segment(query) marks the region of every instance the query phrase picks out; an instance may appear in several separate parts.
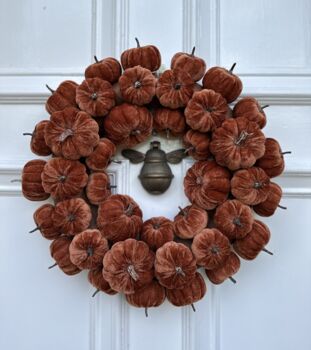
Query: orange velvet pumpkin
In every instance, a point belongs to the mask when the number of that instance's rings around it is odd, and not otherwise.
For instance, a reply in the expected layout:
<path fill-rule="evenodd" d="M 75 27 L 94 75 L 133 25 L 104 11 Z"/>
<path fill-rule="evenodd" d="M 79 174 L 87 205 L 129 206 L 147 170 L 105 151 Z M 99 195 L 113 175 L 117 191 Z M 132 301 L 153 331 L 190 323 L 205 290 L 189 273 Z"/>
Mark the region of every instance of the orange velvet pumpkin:
<path fill-rule="evenodd" d="M 111 189 L 109 177 L 106 172 L 95 172 L 97 173 L 93 173 L 89 176 L 88 183 L 86 189 L 86 193 L 87 197 L 91 204 L 98 205 L 102 202 L 106 200 L 111 194 Z"/>
<path fill-rule="evenodd" d="M 184 146 L 185 144 L 187 154 L 196 160 L 207 160 L 210 155 L 209 148 L 210 139 L 208 135 L 208 134 L 203 133 L 189 129 L 187 132 L 184 136 L 183 140 Z"/>
<path fill-rule="evenodd" d="M 104 127 L 108 138 L 117 144 L 121 144 L 127 147 L 132 147 L 148 139 L 152 131 L 152 115 L 146 107 L 142 107 L 125 103 L 124 104 L 114 107 L 104 121 Z"/>
<path fill-rule="evenodd" d="M 196 271 L 196 261 L 191 250 L 188 247 L 181 243 L 177 243 L 172 241 L 166 243 L 156 251 L 156 257 L 154 265 L 155 267 L 155 274 L 161 285 L 169 289 L 177 289 L 185 287 L 188 284 L 194 279 Z"/>
<path fill-rule="evenodd" d="M 121 63 L 124 70 L 131 67 L 140 66 L 150 70 L 152 72 L 153 72 L 159 69 L 161 65 L 161 56 L 160 52 L 157 47 L 151 45 L 141 46 L 137 38 L 135 38 L 137 44 L 137 48 L 132 48 L 124 51 L 121 56 Z"/>
<path fill-rule="evenodd" d="M 135 237 L 139 234 L 142 227 L 142 212 L 138 205 L 130 196 L 124 195 L 113 195 L 99 205 L 97 221 L 98 228 L 102 231 L 102 233 L 106 238 L 115 242 Z"/>
<path fill-rule="evenodd" d="M 282 195 L 282 189 L 278 184 L 270 182 L 268 195 L 265 201 L 262 202 L 257 205 L 253 206 L 254 211 L 259 215 L 265 217 L 272 216 L 275 212 L 278 207 L 283 208 L 281 209 L 285 209 L 287 208 L 279 205 Z"/>
<path fill-rule="evenodd" d="M 195 92 L 190 100 L 187 105 L 185 112 L 186 121 L 189 126 L 194 130 L 202 132 L 214 131 L 216 128 L 220 127 L 223 122 L 229 114 L 229 109 L 226 100 L 222 96 L 222 95 L 212 90 L 205 90 L 207 89 L 197 92 Z"/>
<path fill-rule="evenodd" d="M 210 143 L 210 151 L 215 157 L 218 164 L 228 167 L 231 170 L 236 170 L 242 168 L 248 168 L 254 165 L 257 159 L 263 156 L 265 151 L 265 137 L 264 135 L 256 123 L 250 121 L 245 118 L 238 118 L 236 119 L 229 119 L 224 122 L 220 128 L 216 129 L 212 135 L 212 140 Z"/>
<path fill-rule="evenodd" d="M 77 88 L 76 95 L 76 101 L 80 109 L 88 113 L 94 117 L 98 117 L 107 115 L 111 108 L 115 106 L 115 93 L 113 89 L 111 84 L 107 81 L 97 78 L 92 78 L 84 80 Z"/>
<path fill-rule="evenodd" d="M 183 239 L 191 239 L 205 228 L 207 227 L 208 219 L 208 215 L 206 211 L 202 209 L 195 205 L 189 205 L 184 208 L 180 208 L 180 212 L 175 216 L 174 221 L 174 227 L 176 236 L 177 236 Z"/>
<path fill-rule="evenodd" d="M 239 200 L 245 204 L 250 205 L 256 205 L 266 200 L 268 196 L 269 192 L 270 179 L 264 171 L 260 168 L 256 167 L 252 167 L 252 168 L 240 170 L 235 173 L 231 181 L 231 191 L 234 197 Z"/>
<path fill-rule="evenodd" d="M 97 289 L 93 295 L 94 297 L 97 293 L 97 292 L 101 291 L 109 295 L 114 295 L 118 293 L 112 289 L 108 282 L 104 279 L 102 271 L 103 270 L 103 266 L 102 264 L 100 265 L 94 269 L 89 270 L 88 274 L 88 278 L 89 282 Z"/>
<path fill-rule="evenodd" d="M 167 137 L 171 135 L 175 136 L 182 135 L 186 128 L 185 118 L 183 112 L 178 109 L 174 110 L 167 108 L 158 108 L 155 110 L 153 122 L 154 128 L 157 132 L 162 133 L 160 132 L 165 132 Z"/>
<path fill-rule="evenodd" d="M 148 245 L 144 242 L 133 239 L 127 239 L 127 240 L 115 243 L 105 256 L 103 262 L 103 274 L 105 279 L 106 279 L 113 289 L 119 292 L 127 294 L 131 294 L 143 287 L 149 284 L 153 280 L 154 274 L 153 266 L 154 262 L 154 253 L 149 249 Z"/>
<path fill-rule="evenodd" d="M 31 151 L 37 155 L 42 156 L 47 156 L 51 154 L 52 153 L 50 147 L 46 144 L 44 134 L 45 136 L 45 129 L 46 125 L 50 122 L 47 120 L 43 120 L 39 122 L 38 122 L 35 127 L 33 132 L 31 133 L 23 133 L 23 135 L 27 135 L 32 137 L 30 143 Z"/>
<path fill-rule="evenodd" d="M 191 248 L 199 266 L 203 266 L 205 269 L 209 270 L 214 269 L 222 265 L 230 253 L 230 243 L 227 237 L 221 232 L 217 229 L 213 228 L 214 229 L 204 229 L 194 237 Z"/>
<path fill-rule="evenodd" d="M 68 199 L 79 195 L 84 187 L 86 186 L 88 179 L 85 166 L 77 160 L 69 160 L 61 158 L 51 158 L 45 165 L 43 169 L 42 176 L 42 185 L 45 191 L 50 194 L 54 199 L 59 200 Z"/>
<path fill-rule="evenodd" d="M 51 89 L 47 84 L 47 88 L 51 91 L 52 95 L 47 99 L 45 106 L 48 113 L 51 114 L 55 112 L 60 111 L 68 107 L 77 107 L 76 100 L 76 89 L 78 84 L 70 80 L 66 80 L 61 83 L 56 90 Z"/>
<path fill-rule="evenodd" d="M 93 152 L 86 158 L 86 163 L 88 167 L 89 168 L 94 171 L 101 171 L 106 169 L 112 160 L 112 158 L 116 152 L 116 146 L 110 140 L 106 138 L 101 138 L 103 139 L 100 139 L 98 144 L 95 148 Z"/>
<path fill-rule="evenodd" d="M 70 107 L 58 112 L 52 113 L 50 120 L 47 124 L 45 130 L 45 139 L 46 143 L 51 149 L 54 155 L 63 157 L 69 159 L 78 159 L 81 157 L 89 156 L 97 145 L 99 141 L 99 134 L 98 136 L 99 129 L 98 125 L 87 113 L 79 111 L 78 109 Z"/>
<path fill-rule="evenodd" d="M 71 262 L 81 269 L 93 269 L 101 265 L 105 254 L 106 254 L 109 248 L 108 245 L 108 241 L 104 238 L 99 230 L 95 229 L 88 229 L 81 232 L 74 236 L 69 248 Z"/>
<path fill-rule="evenodd" d="M 37 231 L 35 230 L 40 230 L 40 232 L 44 238 L 51 240 L 52 240 L 60 236 L 62 234 L 56 228 L 52 219 L 52 217 L 54 210 L 54 206 L 50 204 L 45 204 L 36 209 L 36 210 L 33 215 L 33 218 L 36 225 L 36 228 L 30 231 L 30 233 Z"/>
<path fill-rule="evenodd" d="M 181 107 L 185 107 L 191 98 L 193 94 L 194 90 L 194 83 L 191 77 L 186 71 L 180 70 L 167 70 L 159 77 L 156 89 L 156 94 L 162 106 L 167 107 L 172 109 L 176 109 Z"/>
<path fill-rule="evenodd" d="M 119 79 L 119 86 L 122 97 L 124 101 L 137 105 L 144 105 L 150 103 L 155 95 L 156 83 L 156 79 L 149 69 L 147 69 L 140 66 L 134 66 L 136 67 L 126 69 Z"/>
<path fill-rule="evenodd" d="M 120 63 L 116 59 L 112 57 L 108 57 L 104 59 L 100 60 L 98 60 L 96 56 L 94 56 L 95 62 L 86 68 L 85 73 L 85 78 L 88 79 L 93 78 L 97 78 L 108 81 L 109 83 L 113 84 L 118 81 L 119 78 L 121 74 L 122 70 Z"/>
<path fill-rule="evenodd" d="M 184 179 L 184 186 L 185 194 L 192 203 L 204 209 L 209 210 L 216 208 L 220 204 L 224 202 L 227 198 L 230 190 L 230 174 L 228 170 L 218 165 L 213 161 L 198 161 L 192 165 L 192 167 L 188 170 Z"/>
<path fill-rule="evenodd" d="M 228 277 L 233 283 L 236 283 L 235 279 L 231 277 L 237 273 L 240 267 L 240 260 L 238 256 L 233 252 L 230 253 L 230 254 L 221 266 L 215 269 L 211 270 L 205 270 L 206 274 L 210 281 L 214 284 L 219 284 L 223 283 Z"/>
<path fill-rule="evenodd" d="M 266 116 L 264 111 L 264 107 L 265 109 L 269 105 L 261 106 L 260 105 L 256 99 L 252 97 L 246 97 L 238 101 L 233 110 L 233 116 L 234 118 L 243 117 L 249 120 L 258 124 L 258 125 L 261 129 L 265 127 L 266 123 Z"/>
<path fill-rule="evenodd" d="M 233 74 L 233 70 L 236 64 L 233 64 L 230 70 L 224 68 L 218 67 L 213 67 L 209 69 L 206 73 L 203 78 L 203 87 L 206 89 L 211 89 L 219 93 L 226 99 L 229 104 L 238 98 L 237 97 L 241 94 L 243 86 L 241 80 L 237 75 Z"/>
<path fill-rule="evenodd" d="M 150 249 L 155 250 L 165 244 L 166 242 L 173 241 L 174 237 L 174 226 L 172 221 L 164 217 L 153 217 L 143 223 L 141 235 L 140 237 L 142 241 L 146 242 L 150 248 Z"/>
<path fill-rule="evenodd" d="M 227 200 L 217 208 L 214 217 L 214 223 L 217 228 L 231 241 L 245 237 L 251 229 L 254 221 L 252 212 L 250 207 L 237 200 Z"/>

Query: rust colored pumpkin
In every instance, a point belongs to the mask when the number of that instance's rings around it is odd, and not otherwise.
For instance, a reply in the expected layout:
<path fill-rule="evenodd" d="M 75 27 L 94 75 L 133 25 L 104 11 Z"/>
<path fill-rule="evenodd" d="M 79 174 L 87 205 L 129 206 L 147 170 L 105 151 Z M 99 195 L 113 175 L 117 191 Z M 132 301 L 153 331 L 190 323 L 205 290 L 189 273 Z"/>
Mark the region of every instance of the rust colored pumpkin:
<path fill-rule="evenodd" d="M 229 104 L 238 98 L 237 97 L 241 94 L 243 86 L 241 80 L 237 75 L 233 74 L 233 70 L 236 64 L 233 64 L 230 70 L 224 68 L 218 67 L 213 67 L 209 69 L 206 73 L 203 78 L 203 87 L 206 89 L 211 89 L 219 93 L 226 99 Z"/>
<path fill-rule="evenodd" d="M 214 217 L 214 223 L 217 229 L 219 229 L 223 234 L 227 236 L 230 241 L 243 238 L 249 233 L 251 229 L 254 221 L 252 212 L 250 207 L 237 200 L 227 200 L 217 208 Z"/>
<path fill-rule="evenodd" d="M 250 205 L 256 205 L 266 200 L 268 196 L 269 192 L 270 179 L 265 172 L 265 171 L 260 168 L 256 167 L 252 167 L 252 168 L 240 170 L 235 173 L 231 181 L 231 191 L 234 197 L 239 200 L 245 204 Z"/>
<path fill-rule="evenodd" d="M 89 282 L 96 288 L 95 294 L 94 292 L 92 296 L 96 296 L 97 292 L 101 291 L 109 295 L 114 295 L 118 293 L 112 289 L 108 282 L 104 279 L 103 274 L 103 266 L 102 264 L 97 267 L 97 268 L 89 270 L 88 274 L 88 278 Z"/>
<path fill-rule="evenodd" d="M 156 251 L 156 258 L 154 263 L 156 276 L 160 284 L 169 289 L 176 289 L 183 288 L 193 280 L 195 276 L 196 270 L 196 261 L 191 250 L 188 247 L 181 243 L 177 243 L 172 241 L 166 243 Z"/>
<path fill-rule="evenodd" d="M 174 237 L 174 226 L 172 221 L 164 217 L 153 217 L 143 223 L 141 235 L 141 240 L 147 243 L 151 250 L 155 250 L 164 245 L 166 242 L 173 241 Z"/>
<path fill-rule="evenodd" d="M 212 90 L 208 90 L 204 89 L 204 90 L 194 93 L 187 106 L 185 110 L 185 115 L 187 124 L 194 130 L 202 132 L 214 131 L 216 128 L 220 127 L 223 122 L 229 114 L 229 109 L 226 100 L 222 96 L 222 95 Z"/>
<path fill-rule="evenodd" d="M 45 239 L 51 240 L 55 239 L 61 235 L 61 231 L 60 233 L 56 228 L 52 219 L 52 217 L 54 210 L 54 206 L 50 204 L 45 204 L 36 209 L 36 210 L 33 215 L 33 218 L 36 225 L 36 228 L 30 231 L 30 233 L 37 231 L 35 230 L 40 230 L 40 232 Z"/>
<path fill-rule="evenodd" d="M 220 204 L 224 202 L 227 198 L 230 190 L 230 174 L 228 170 L 218 165 L 213 161 L 198 161 L 192 165 L 192 167 L 188 170 L 184 179 L 184 187 L 185 193 L 190 202 L 204 209 L 209 210 L 216 208 Z"/>
<path fill-rule="evenodd" d="M 106 254 L 109 248 L 107 239 L 103 237 L 100 231 L 96 229 L 88 229 L 74 236 L 69 248 L 71 262 L 81 269 L 93 269 L 101 265 L 105 254 Z"/>
<path fill-rule="evenodd" d="M 265 109 L 269 105 L 261 106 L 260 105 L 256 99 L 252 97 L 246 97 L 238 101 L 233 110 L 233 116 L 234 118 L 243 117 L 249 120 L 258 124 L 258 125 L 261 129 L 265 127 L 266 123 L 266 116 L 264 111 L 264 107 Z"/>
<path fill-rule="evenodd" d="M 119 79 L 119 86 L 122 97 L 124 101 L 137 105 L 144 105 L 150 103 L 155 95 L 156 83 L 156 79 L 149 69 L 147 69 L 140 66 L 134 66 L 136 67 L 126 69 Z"/>
<path fill-rule="evenodd" d="M 88 176 L 86 172 L 86 168 L 83 164 L 76 160 L 69 160 L 61 158 L 51 158 L 45 165 L 42 174 L 42 185 L 45 191 L 50 194 L 54 199 L 59 200 L 68 199 L 79 195 L 84 187 L 86 186 L 88 180 Z"/>
<path fill-rule="evenodd" d="M 42 156 L 47 156 L 51 154 L 52 152 L 49 146 L 46 144 L 44 134 L 45 136 L 45 129 L 46 125 L 50 122 L 47 120 L 43 120 L 39 122 L 38 122 L 35 127 L 33 132 L 31 133 L 23 133 L 23 135 L 26 135 L 31 136 L 30 147 L 31 147 L 31 151 L 37 155 Z"/>
<path fill-rule="evenodd" d="M 215 157 L 218 164 L 228 167 L 231 170 L 236 170 L 242 168 L 248 168 L 254 165 L 257 159 L 263 156 L 265 152 L 265 137 L 264 135 L 256 123 L 250 121 L 245 118 L 238 118 L 236 119 L 229 119 L 224 122 L 221 127 L 215 130 L 212 136 L 212 140 L 210 143 L 210 151 Z"/>
<path fill-rule="evenodd" d="M 97 173 L 93 173 L 89 176 L 88 183 L 86 189 L 86 193 L 87 197 L 91 204 L 98 205 L 107 199 L 111 194 L 111 189 L 109 176 L 104 172 L 95 172 Z"/>
<path fill-rule="evenodd" d="M 50 120 L 46 126 L 45 131 L 45 140 L 47 144 L 51 149 L 54 155 L 63 157 L 69 159 L 80 159 L 78 158 L 89 156 L 97 145 L 99 141 L 99 134 L 98 136 L 99 129 L 98 125 L 87 113 L 82 112 L 75 108 L 67 108 L 63 110 L 52 114 Z"/>
<path fill-rule="evenodd" d="M 242 239 L 238 240 L 234 242 L 233 247 L 237 254 L 242 258 L 247 260 L 251 260 L 255 259 L 262 250 L 265 250 L 268 254 L 273 254 L 264 248 L 268 243 L 270 239 L 270 231 L 268 227 L 262 222 L 258 220 L 255 220 L 253 226 L 252 230 Z"/>
<path fill-rule="evenodd" d="M 183 52 L 179 52 L 174 55 L 171 61 L 171 69 L 181 69 L 189 73 L 193 81 L 197 81 L 201 79 L 204 75 L 206 69 L 206 65 L 204 60 L 194 55 L 195 51 L 195 47 L 193 47 L 191 54 L 190 54 Z"/>
<path fill-rule="evenodd" d="M 115 93 L 113 89 L 111 84 L 107 81 L 97 78 L 91 78 L 83 81 L 77 88 L 76 97 L 76 101 L 80 109 L 88 113 L 94 117 L 98 117 L 107 115 L 110 110 L 115 106 Z"/>
<path fill-rule="evenodd" d="M 56 264 L 65 274 L 70 275 L 74 275 L 80 272 L 81 270 L 75 265 L 71 262 L 70 258 L 69 249 L 72 239 L 68 237 L 63 236 L 56 239 L 51 243 L 50 248 L 50 252 L 52 257 L 56 262 Z M 54 266 L 53 264 L 50 268 Z"/>
<path fill-rule="evenodd" d="M 60 232 L 67 235 L 74 235 L 85 230 L 89 227 L 92 217 L 91 209 L 87 203 L 81 198 L 73 198 L 67 200 L 61 201 L 56 204 L 52 217 L 54 225 L 57 229 Z"/>
<path fill-rule="evenodd" d="M 158 132 L 165 132 L 167 137 L 167 138 L 171 135 L 175 136 L 182 135 L 186 128 L 185 118 L 183 112 L 178 109 L 174 110 L 167 108 L 158 108 L 155 110 L 153 122 L 154 124 L 154 129 Z"/>
<path fill-rule="evenodd" d="M 223 283 L 228 277 L 233 283 L 236 283 L 235 279 L 232 276 L 237 273 L 240 267 L 240 260 L 238 256 L 233 252 L 232 251 L 225 261 L 221 266 L 215 269 L 211 270 L 205 270 L 206 274 L 210 281 L 214 284 L 219 284 Z"/>
<path fill-rule="evenodd" d="M 191 248 L 199 266 L 203 266 L 205 269 L 210 270 L 214 269 L 222 265 L 230 253 L 230 243 L 227 237 L 221 232 L 217 229 L 204 229 L 194 237 Z"/>
<path fill-rule="evenodd" d="M 108 81 L 109 83 L 113 84 L 118 81 L 118 80 L 121 75 L 122 69 L 120 63 L 116 59 L 112 57 L 108 57 L 104 59 L 100 60 L 98 60 L 96 56 L 94 56 L 95 62 L 86 68 L 85 73 L 85 78 L 88 79 L 93 78 L 97 78 Z"/>
<path fill-rule="evenodd" d="M 194 83 L 189 74 L 185 71 L 178 69 L 180 70 L 167 70 L 159 77 L 156 89 L 156 94 L 162 106 L 167 107 L 172 109 L 176 109 L 181 107 L 185 107 L 191 98 L 193 94 L 194 90 Z"/>
<path fill-rule="evenodd" d="M 104 121 L 104 127 L 108 138 L 116 144 L 121 144 L 127 147 L 132 147 L 146 140 L 151 135 L 152 129 L 152 115 L 146 107 L 142 107 L 125 103 L 121 105 L 114 107 Z"/>
<path fill-rule="evenodd" d="M 114 290 L 128 294 L 132 294 L 144 286 L 148 285 L 153 280 L 154 274 L 153 266 L 154 262 L 154 253 L 149 249 L 148 245 L 144 242 L 133 239 L 127 239 L 127 240 L 115 243 L 105 256 L 103 262 L 103 274 L 105 278 Z"/>
<path fill-rule="evenodd" d="M 66 80 L 60 84 L 56 90 L 51 89 L 48 85 L 46 85 L 52 94 L 46 102 L 45 106 L 48 113 L 51 114 L 55 112 L 60 111 L 68 107 L 77 107 L 76 100 L 76 91 L 78 84 L 70 80 Z"/>
<path fill-rule="evenodd" d="M 25 198 L 32 201 L 42 201 L 47 199 L 50 195 L 43 186 L 41 176 L 44 171 L 45 166 L 47 161 L 37 159 L 29 161 L 25 164 L 22 173 L 22 192 Z"/>
<path fill-rule="evenodd" d="M 183 239 L 191 239 L 205 228 L 207 227 L 208 219 L 208 215 L 206 211 L 202 209 L 195 205 L 189 205 L 184 208 L 180 208 L 179 214 L 175 216 L 174 221 L 174 227 L 176 236 L 177 236 Z"/>
<path fill-rule="evenodd" d="M 152 72 L 156 71 L 160 68 L 161 64 L 161 56 L 160 52 L 157 47 L 151 45 L 141 46 L 137 38 L 135 38 L 137 44 L 137 48 L 132 48 L 124 51 L 121 56 L 121 63 L 124 70 L 132 67 L 139 66 L 143 67 L 150 70 Z"/>
<path fill-rule="evenodd" d="M 181 306 L 192 305 L 193 309 L 195 310 L 192 304 L 202 299 L 206 293 L 206 285 L 204 279 L 200 273 L 196 272 L 194 279 L 191 282 L 181 289 L 167 289 L 167 297 L 171 304 L 179 307 Z"/>
<path fill-rule="evenodd" d="M 138 205 L 130 196 L 124 195 L 113 195 L 99 205 L 97 221 L 98 227 L 106 238 L 114 242 L 136 237 L 140 233 L 142 226 L 142 212 Z"/>
<path fill-rule="evenodd" d="M 208 135 L 209 134 L 207 134 L 192 130 L 188 130 L 186 134 L 184 135 L 183 142 L 186 148 L 187 154 L 196 160 L 207 160 L 210 155 L 209 148 L 210 139 Z"/>
<path fill-rule="evenodd" d="M 116 152 L 116 146 L 110 140 L 106 138 L 102 138 L 94 150 L 86 159 L 86 163 L 89 168 L 94 171 L 101 171 L 106 169 L 112 160 L 112 158 Z"/>
<path fill-rule="evenodd" d="M 259 215 L 264 217 L 268 217 L 273 215 L 278 207 L 283 209 L 287 208 L 280 205 L 279 205 L 282 195 L 282 189 L 278 184 L 270 182 L 268 195 L 265 201 L 262 202 L 257 205 L 253 206 L 254 211 Z"/>

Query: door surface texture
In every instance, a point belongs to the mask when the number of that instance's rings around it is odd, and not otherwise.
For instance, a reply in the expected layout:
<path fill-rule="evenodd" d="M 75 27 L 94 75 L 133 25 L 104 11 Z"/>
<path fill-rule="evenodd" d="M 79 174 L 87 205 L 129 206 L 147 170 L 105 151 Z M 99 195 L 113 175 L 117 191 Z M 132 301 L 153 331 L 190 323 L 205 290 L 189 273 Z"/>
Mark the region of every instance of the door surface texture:
<path fill-rule="evenodd" d="M 311 345 L 311 126 L 311 2 L 307 0 L 113 0 L 0 0 L 0 251 L 0 350 L 228 350 L 311 350 Z M 179 51 L 191 52 L 192 47 L 196 45 L 196 54 L 204 58 L 208 66 L 221 66 L 229 68 L 236 61 L 236 73 L 241 77 L 244 87 L 242 96 L 254 96 L 263 104 L 270 104 L 266 111 L 268 122 L 264 131 L 267 136 L 278 139 L 284 150 L 293 152 L 286 159 L 286 171 L 275 180 L 283 187 L 282 205 L 288 210 L 278 210 L 274 216 L 262 219 L 270 228 L 272 236 L 267 248 L 274 252 L 273 256 L 262 253 L 255 261 L 242 263 L 234 284 L 228 281 L 216 287 L 206 280 L 207 292 L 203 300 L 196 304 L 196 313 L 189 307 L 175 308 L 166 301 L 160 308 L 151 308 L 147 319 L 143 309 L 128 306 L 123 296 L 110 296 L 99 293 L 92 299 L 94 288 L 88 283 L 86 271 L 69 278 L 57 268 L 48 269 L 54 262 L 49 253 L 49 241 L 43 239 L 39 233 L 28 234 L 34 226 L 32 214 L 41 203 L 28 201 L 22 196 L 20 183 L 10 181 L 20 178 L 23 163 L 37 157 L 29 150 L 29 137 L 21 135 L 31 131 L 37 121 L 50 118 L 44 107 L 49 93 L 44 84 L 55 87 L 66 78 L 80 83 L 84 78 L 84 68 L 93 62 L 94 55 L 100 58 L 110 56 L 119 58 L 122 51 L 135 45 L 135 36 L 142 44 L 154 43 L 162 51 L 163 69 L 169 69 L 172 55 Z M 180 207 L 188 203 L 183 191 L 183 177 L 193 161 L 190 157 L 171 167 L 174 177 L 171 186 L 164 194 L 156 196 L 146 193 L 138 178 L 142 164 L 132 164 L 118 152 L 119 164 L 112 164 L 108 169 L 115 192 L 132 195 L 144 211 L 144 220 L 154 216 L 164 216 L 173 219 Z M 183 145 L 179 139 L 152 136 L 148 141 L 134 148 L 146 152 L 151 140 L 160 140 L 162 149 L 169 152 Z"/>

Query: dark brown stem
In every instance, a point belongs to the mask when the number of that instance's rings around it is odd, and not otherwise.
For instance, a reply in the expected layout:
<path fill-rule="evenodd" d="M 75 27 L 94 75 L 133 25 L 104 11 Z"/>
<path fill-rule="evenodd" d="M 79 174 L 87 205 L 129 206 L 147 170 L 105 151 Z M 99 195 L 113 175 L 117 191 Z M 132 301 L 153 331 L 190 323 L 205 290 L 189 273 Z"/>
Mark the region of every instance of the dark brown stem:
<path fill-rule="evenodd" d="M 26 132 L 26 133 L 21 134 L 24 136 L 32 136 L 34 134 L 30 133 Z"/>
<path fill-rule="evenodd" d="M 186 217 L 186 213 L 187 214 L 185 210 L 179 206 L 178 207 L 178 208 L 184 217 L 185 215 Z"/>
<path fill-rule="evenodd" d="M 117 187 L 117 185 L 108 185 L 108 189 L 118 188 Z"/>
<path fill-rule="evenodd" d="M 145 307 L 145 316 L 148 317 L 148 309 L 149 308 Z"/>
<path fill-rule="evenodd" d="M 40 227 L 37 227 L 28 232 L 31 233 L 32 233 L 38 230 L 40 230 Z"/>
<path fill-rule="evenodd" d="M 94 55 L 94 59 L 97 64 L 99 61 L 96 55 Z"/>
<path fill-rule="evenodd" d="M 194 304 L 191 304 L 192 309 L 195 313 L 196 311 L 196 310 L 194 306 Z"/>
<path fill-rule="evenodd" d="M 13 179 L 9 182 L 13 183 L 18 182 L 22 182 L 22 180 L 20 179 Z"/>
<path fill-rule="evenodd" d="M 48 267 L 48 269 L 51 269 L 58 265 L 57 263 L 54 264 Z"/>
<path fill-rule="evenodd" d="M 50 86 L 46 84 L 47 89 L 48 89 L 52 94 L 56 91 L 54 90 L 53 89 L 49 87 Z"/>
<path fill-rule="evenodd" d="M 101 292 L 100 291 L 100 289 L 97 289 L 92 295 L 92 297 L 95 297 L 97 293 Z"/>
<path fill-rule="evenodd" d="M 287 210 L 287 207 L 280 205 L 277 206 L 282 209 Z"/>
<path fill-rule="evenodd" d="M 261 106 L 261 109 L 264 109 L 270 106 L 271 105 L 266 104 L 268 105 Z"/>
<path fill-rule="evenodd" d="M 229 278 L 232 283 L 236 284 L 237 282 L 231 275 Z"/>
<path fill-rule="evenodd" d="M 138 38 L 135 37 L 135 40 L 137 44 L 137 48 L 140 48 L 140 43 L 138 39 Z"/>
<path fill-rule="evenodd" d="M 280 153 L 283 155 L 287 154 L 291 154 L 293 152 L 289 151 L 284 152 Z"/>
<path fill-rule="evenodd" d="M 187 150 L 186 148 L 184 152 L 185 154 L 192 150 L 194 150 L 194 146 L 190 146 L 192 147 L 188 147 Z"/>
<path fill-rule="evenodd" d="M 230 69 L 229 72 L 232 73 L 236 65 L 236 63 L 234 63 Z"/>
<path fill-rule="evenodd" d="M 194 46 L 191 52 L 191 56 L 194 56 L 195 50 L 195 46 Z"/>
<path fill-rule="evenodd" d="M 133 212 L 134 207 L 132 207 L 134 206 L 130 203 L 125 211 L 125 213 L 126 215 L 131 216 Z"/>
<path fill-rule="evenodd" d="M 270 255 L 273 255 L 273 253 L 267 249 L 265 248 L 263 248 L 262 251 Z"/>

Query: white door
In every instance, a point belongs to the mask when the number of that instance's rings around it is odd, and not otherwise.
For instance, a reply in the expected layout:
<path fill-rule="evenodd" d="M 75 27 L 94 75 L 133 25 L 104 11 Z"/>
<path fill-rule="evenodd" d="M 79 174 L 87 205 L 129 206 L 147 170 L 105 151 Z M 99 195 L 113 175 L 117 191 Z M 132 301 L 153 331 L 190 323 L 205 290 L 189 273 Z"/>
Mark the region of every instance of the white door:
<path fill-rule="evenodd" d="M 311 94 L 311 2 L 307 0 L 149 0 L 0 0 L 0 277 L 0 349 L 11 350 L 67 349 L 84 350 L 141 350 L 145 349 L 194 350 L 311 350 L 310 326 L 311 321 Z M 216 287 L 208 283 L 208 291 L 203 301 L 196 304 L 196 314 L 189 308 L 175 308 L 166 303 L 159 308 L 149 311 L 149 319 L 144 318 L 144 311 L 127 306 L 123 298 L 102 295 L 92 298 L 93 289 L 88 283 L 84 273 L 69 278 L 57 269 L 47 270 L 48 266 L 53 262 L 49 255 L 49 243 L 38 234 L 27 234 L 33 226 L 32 214 L 39 204 L 22 198 L 19 183 L 10 183 L 11 178 L 19 178 L 23 163 L 34 157 L 28 147 L 29 140 L 21 134 L 31 130 L 36 122 L 47 117 L 44 106 L 48 93 L 44 87 L 46 83 L 54 87 L 62 80 L 69 78 L 80 82 L 83 78 L 84 67 L 90 63 L 94 54 L 100 57 L 112 55 L 118 57 L 123 50 L 134 45 L 134 37 L 138 37 L 142 43 L 155 43 L 161 50 L 166 68 L 173 53 L 182 50 L 189 51 L 195 43 L 198 54 L 206 59 L 208 66 L 217 65 L 228 67 L 237 62 L 237 71 L 244 83 L 244 95 L 253 95 L 263 103 L 270 104 L 266 134 L 279 139 L 284 149 L 292 151 L 292 155 L 288 157 L 286 171 L 278 181 L 284 188 L 282 204 L 288 207 L 287 211 L 278 211 L 273 217 L 266 220 L 273 234 L 268 248 L 274 252 L 274 257 L 263 254 L 253 262 L 243 262 L 235 286 L 230 281 Z M 109 169 L 120 193 L 130 193 L 144 209 L 145 219 L 155 215 L 165 215 L 172 218 L 177 211 L 177 206 L 187 203 L 182 192 L 182 179 L 189 164 L 188 160 L 172 167 L 175 177 L 171 187 L 164 195 L 157 197 L 145 194 L 137 178 L 140 165 L 131 165 L 126 161 Z M 177 148 L 176 142 L 162 140 L 162 146 L 167 151 Z M 147 150 L 147 143 L 138 149 Z"/>

